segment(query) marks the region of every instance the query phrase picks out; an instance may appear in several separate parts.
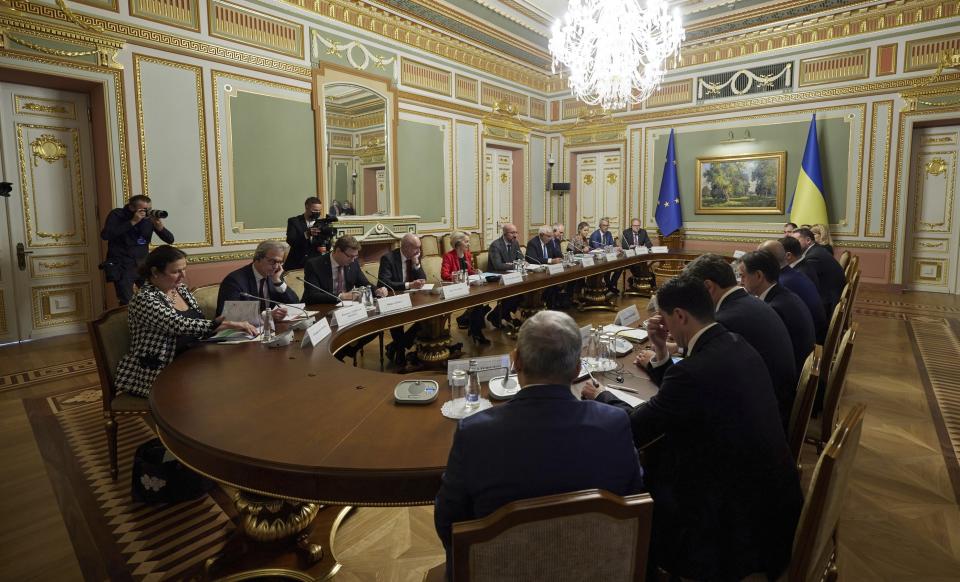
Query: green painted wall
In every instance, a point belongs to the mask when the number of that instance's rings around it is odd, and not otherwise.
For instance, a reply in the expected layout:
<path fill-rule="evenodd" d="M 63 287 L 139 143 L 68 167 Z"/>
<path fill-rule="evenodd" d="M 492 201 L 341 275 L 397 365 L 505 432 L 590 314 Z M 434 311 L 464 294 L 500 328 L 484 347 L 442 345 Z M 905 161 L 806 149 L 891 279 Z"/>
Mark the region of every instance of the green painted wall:
<path fill-rule="evenodd" d="M 314 128 L 314 113 L 309 103 L 239 91 L 237 98 L 231 98 L 229 121 L 232 133 L 233 177 L 232 182 L 236 198 L 235 209 L 237 220 L 243 222 L 246 228 L 284 228 L 288 217 L 301 212 L 304 199 L 317 193 L 316 174 L 316 152 Z"/>
<path fill-rule="evenodd" d="M 444 180 L 443 164 L 446 153 L 444 145 L 444 134 L 437 125 L 420 123 L 401 119 L 398 126 L 397 150 L 399 169 L 398 179 L 399 185 L 399 214 L 412 214 L 421 216 L 421 222 L 438 222 L 442 220 L 445 210 L 444 197 L 447 189 Z"/>
<path fill-rule="evenodd" d="M 746 129 L 756 141 L 748 143 L 724 144 L 719 143 L 729 137 L 730 128 L 675 134 L 678 174 L 684 223 L 705 222 L 786 222 L 786 214 L 734 215 L 696 214 L 696 203 L 694 195 L 696 184 L 696 158 L 705 157 L 786 151 L 787 169 L 786 173 L 785 210 L 795 191 L 810 121 L 803 121 L 737 128 L 733 130 L 736 138 L 742 138 Z M 830 220 L 834 225 L 845 218 L 847 195 L 856 195 L 856 184 L 847 184 L 848 169 L 850 141 L 850 124 L 839 118 L 818 119 L 818 135 L 822 173 Z M 654 180 L 649 197 L 654 205 L 659 191 L 668 141 L 668 132 L 655 141 L 653 162 Z"/>

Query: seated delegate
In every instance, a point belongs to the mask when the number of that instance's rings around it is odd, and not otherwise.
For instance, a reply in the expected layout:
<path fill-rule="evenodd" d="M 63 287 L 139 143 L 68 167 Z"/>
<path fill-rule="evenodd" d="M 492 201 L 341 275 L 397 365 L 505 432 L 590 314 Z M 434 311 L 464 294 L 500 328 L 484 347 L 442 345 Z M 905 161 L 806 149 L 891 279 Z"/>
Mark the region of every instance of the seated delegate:
<path fill-rule="evenodd" d="M 452 249 L 443 255 L 441 270 L 441 280 L 450 282 L 454 280 L 453 274 L 457 272 L 465 272 L 469 275 L 479 274 L 469 249 L 469 237 L 466 233 L 459 231 L 451 235 L 450 242 Z M 487 345 L 491 342 L 483 335 L 484 321 L 484 316 L 490 309 L 485 304 L 468 308 L 465 313 L 457 319 L 458 325 L 466 325 L 469 337 L 478 345 Z"/>
<path fill-rule="evenodd" d="M 259 301 L 259 312 L 275 305 L 265 299 L 280 303 L 296 303 L 298 298 L 295 292 L 289 288 L 284 280 L 284 256 L 289 247 L 285 242 L 270 240 L 259 243 L 254 253 L 252 263 L 244 266 L 228 274 L 221 283 L 218 295 L 216 315 L 221 315 L 226 301 Z M 282 320 L 287 312 L 286 308 L 280 306 L 272 312 L 275 320 Z M 263 299 L 252 299 L 243 295 L 244 293 Z"/>
<path fill-rule="evenodd" d="M 234 329 L 252 336 L 258 333 L 249 322 L 224 321 L 220 318 L 209 320 L 204 319 L 197 302 L 185 285 L 186 253 L 172 246 L 163 244 L 150 252 L 140 268 L 140 275 L 146 282 L 130 302 L 128 310 L 130 341 L 129 351 L 119 362 L 115 382 L 119 391 L 147 398 L 158 374 L 196 339 L 206 337 L 224 329 Z"/>

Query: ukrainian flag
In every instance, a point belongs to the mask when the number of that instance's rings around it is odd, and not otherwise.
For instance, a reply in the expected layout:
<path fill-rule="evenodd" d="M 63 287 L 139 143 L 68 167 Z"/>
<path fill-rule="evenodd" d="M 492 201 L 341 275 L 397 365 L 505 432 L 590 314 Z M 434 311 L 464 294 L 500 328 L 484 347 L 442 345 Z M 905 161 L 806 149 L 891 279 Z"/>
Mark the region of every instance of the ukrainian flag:
<path fill-rule="evenodd" d="M 824 194 L 825 190 L 821 172 L 819 150 L 816 127 L 816 117 L 814 113 L 809 128 L 808 135 L 796 189 L 789 212 L 791 222 L 801 225 L 829 224 L 825 198 Z"/>

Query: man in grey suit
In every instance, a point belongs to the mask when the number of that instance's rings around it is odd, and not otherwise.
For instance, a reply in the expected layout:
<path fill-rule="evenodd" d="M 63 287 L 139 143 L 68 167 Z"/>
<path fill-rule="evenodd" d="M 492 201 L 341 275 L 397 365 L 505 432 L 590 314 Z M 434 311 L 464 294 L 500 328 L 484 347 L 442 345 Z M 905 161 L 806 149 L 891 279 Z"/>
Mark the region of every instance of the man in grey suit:
<path fill-rule="evenodd" d="M 491 271 L 500 273 L 510 271 L 514 268 L 514 260 L 523 257 L 518 240 L 518 229 L 514 224 L 508 223 L 502 226 L 502 236 L 491 243 L 488 250 L 489 256 L 489 267 Z M 487 319 L 498 329 L 502 328 L 504 321 L 519 328 L 520 321 L 512 318 L 513 312 L 518 308 L 521 302 L 521 297 L 511 297 L 501 301 L 498 306 L 487 315 Z"/>

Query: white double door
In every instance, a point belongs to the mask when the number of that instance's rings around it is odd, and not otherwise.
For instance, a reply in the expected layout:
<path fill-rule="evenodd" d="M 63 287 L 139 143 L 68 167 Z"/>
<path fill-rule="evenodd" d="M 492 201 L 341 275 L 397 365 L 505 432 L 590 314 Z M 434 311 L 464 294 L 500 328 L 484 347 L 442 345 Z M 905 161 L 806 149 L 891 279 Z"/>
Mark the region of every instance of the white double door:
<path fill-rule="evenodd" d="M 0 198 L 0 292 L 0 343 L 4 343 L 81 331 L 85 330 L 85 322 L 97 314 L 102 303 L 102 279 L 98 269 L 98 232 L 88 97 L 84 94 L 26 86 L 0 83 L 0 145 L 2 181 L 12 184 L 9 197 Z"/>
<path fill-rule="evenodd" d="M 501 235 L 500 231 L 502 226 L 513 221 L 512 213 L 513 199 L 513 153 L 509 150 L 493 148 L 486 148 L 484 158 L 484 239 L 487 245 Z"/>
<path fill-rule="evenodd" d="M 577 194 L 577 222 L 587 222 L 594 231 L 603 217 L 610 221 L 610 230 L 617 237 L 623 224 L 621 215 L 622 199 L 622 155 L 618 152 L 579 153 L 576 158 Z"/>

